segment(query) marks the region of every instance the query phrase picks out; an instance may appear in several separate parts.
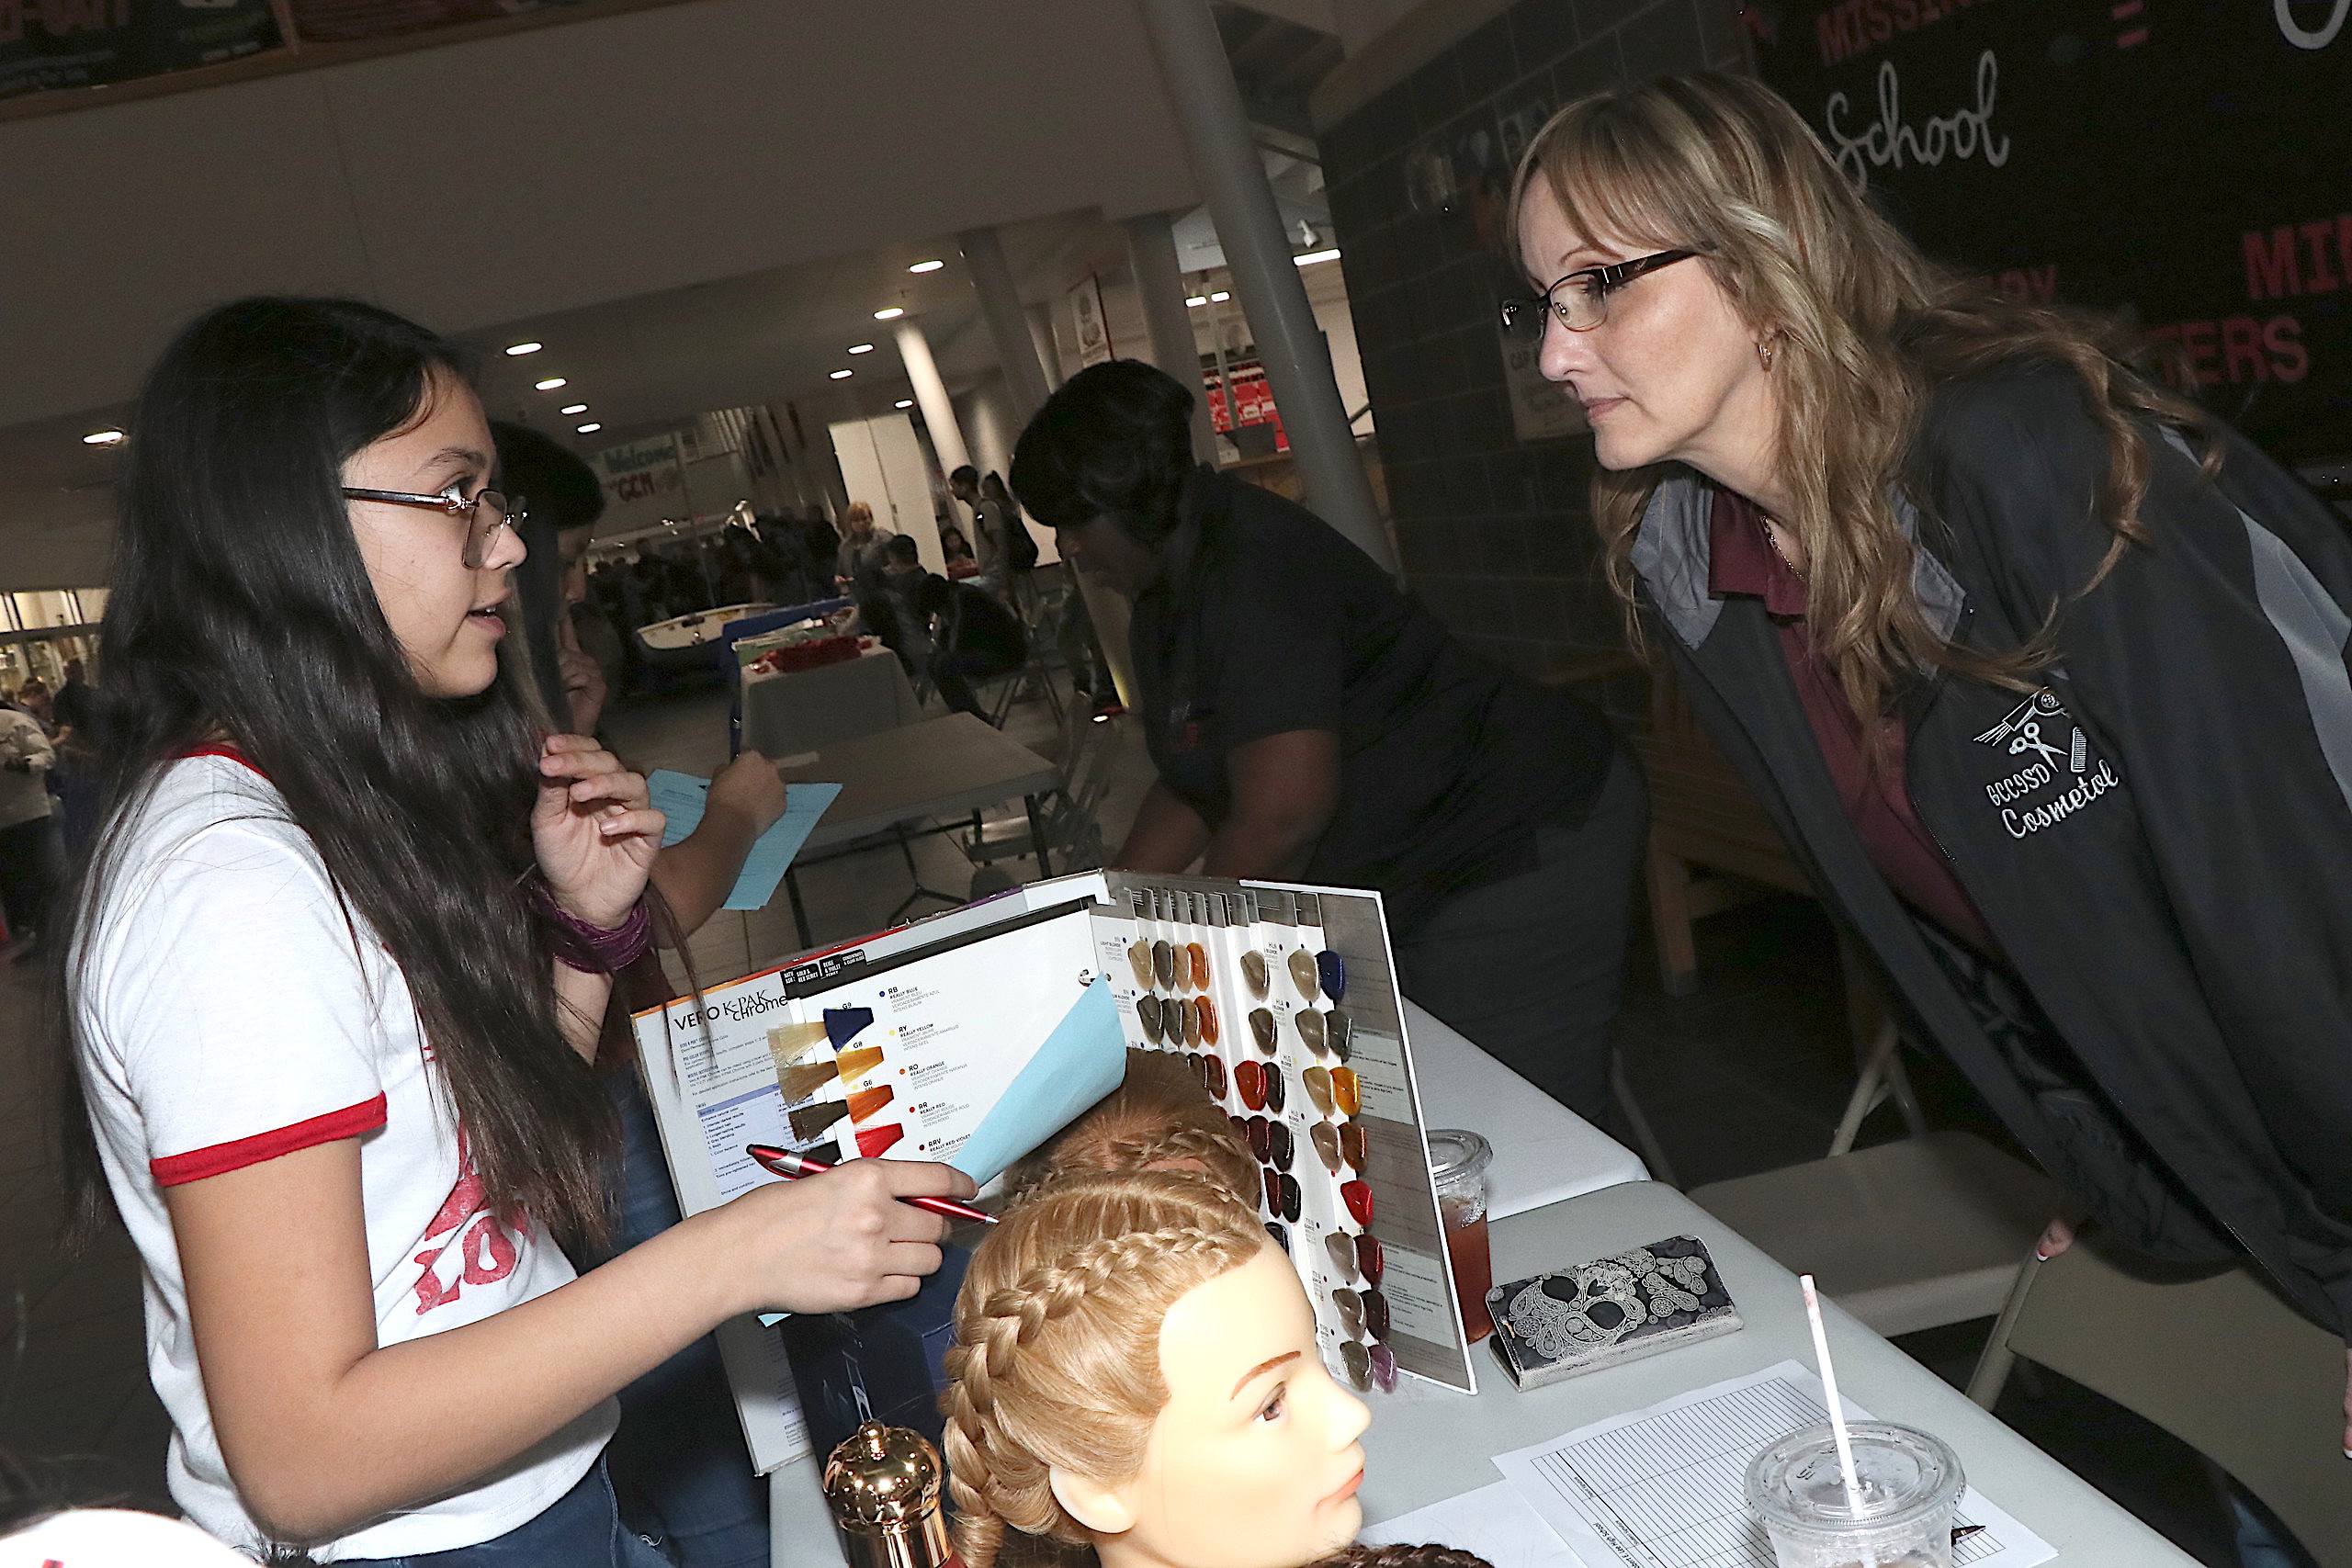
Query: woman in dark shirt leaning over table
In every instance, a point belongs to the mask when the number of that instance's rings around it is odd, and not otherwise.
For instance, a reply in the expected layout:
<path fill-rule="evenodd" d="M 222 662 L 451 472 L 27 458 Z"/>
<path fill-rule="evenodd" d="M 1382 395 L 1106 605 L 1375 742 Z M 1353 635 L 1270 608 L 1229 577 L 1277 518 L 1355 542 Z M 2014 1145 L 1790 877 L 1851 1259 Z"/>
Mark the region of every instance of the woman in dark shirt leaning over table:
<path fill-rule="evenodd" d="M 1597 1121 L 1610 1116 L 1610 1023 L 1619 1005 L 1631 890 L 1646 815 L 1639 774 L 1600 715 L 1576 699 L 1512 676 L 1468 653 L 1361 551 L 1306 508 L 1193 463 L 1188 389 L 1148 364 L 1116 360 L 1081 371 L 1050 399 L 1018 442 L 1012 483 L 1023 508 L 1056 530 L 1064 558 L 1134 602 L 1132 637 L 1148 743 L 1159 775 L 1114 863 L 1132 870 L 1281 879 L 1376 889 L 1384 894 L 1403 987 L 1415 1000 L 1568 1106 Z"/>

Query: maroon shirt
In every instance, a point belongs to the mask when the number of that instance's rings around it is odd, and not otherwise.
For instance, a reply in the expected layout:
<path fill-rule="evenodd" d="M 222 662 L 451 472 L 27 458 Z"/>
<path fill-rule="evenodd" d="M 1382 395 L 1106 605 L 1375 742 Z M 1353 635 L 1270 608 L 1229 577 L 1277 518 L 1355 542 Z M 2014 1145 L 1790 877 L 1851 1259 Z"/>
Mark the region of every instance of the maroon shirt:
<path fill-rule="evenodd" d="M 1757 596 L 1779 631 L 1781 652 L 1841 804 L 1871 861 L 1894 892 L 1911 908 L 1981 953 L 1997 956 L 1999 950 L 1940 850 L 1918 820 L 1905 787 L 1906 729 L 1893 717 L 1882 721 L 1877 765 L 1872 767 L 1863 731 L 1829 665 L 1813 647 L 1806 621 L 1807 588 L 1770 542 L 1761 513 L 1745 498 L 1717 487 L 1711 510 L 1711 593 Z"/>

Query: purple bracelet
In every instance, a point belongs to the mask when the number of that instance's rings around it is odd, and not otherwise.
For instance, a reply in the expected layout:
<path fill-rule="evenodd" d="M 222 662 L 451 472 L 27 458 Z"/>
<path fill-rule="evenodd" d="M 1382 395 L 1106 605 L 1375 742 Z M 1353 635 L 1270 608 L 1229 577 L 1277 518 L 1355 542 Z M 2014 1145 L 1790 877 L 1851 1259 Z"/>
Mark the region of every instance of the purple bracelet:
<path fill-rule="evenodd" d="M 555 956 L 567 966 L 586 974 L 611 975 L 629 966 L 644 956 L 651 945 L 652 927 L 648 904 L 640 897 L 618 928 L 602 928 L 582 919 L 563 908 L 543 884 L 538 889 L 538 903 L 558 924 Z"/>

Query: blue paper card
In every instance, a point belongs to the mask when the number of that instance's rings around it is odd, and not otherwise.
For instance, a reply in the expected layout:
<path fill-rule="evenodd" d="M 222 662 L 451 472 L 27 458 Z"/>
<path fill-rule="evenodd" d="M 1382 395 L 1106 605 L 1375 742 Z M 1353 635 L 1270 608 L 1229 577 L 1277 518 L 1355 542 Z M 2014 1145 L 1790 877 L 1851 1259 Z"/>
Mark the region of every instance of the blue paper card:
<path fill-rule="evenodd" d="M 1119 1086 L 1125 1072 L 1126 1046 L 1108 980 L 1096 976 L 949 1162 L 983 1185 L 1046 1140 Z"/>
<path fill-rule="evenodd" d="M 772 898 L 784 874 L 822 816 L 841 792 L 840 784 L 788 784 L 785 814 L 755 840 L 737 881 L 722 907 L 729 910 L 745 911 L 763 908 Z M 662 841 L 666 848 L 687 837 L 702 820 L 709 782 L 677 771 L 657 769 L 647 776 L 651 805 L 669 818 Z"/>

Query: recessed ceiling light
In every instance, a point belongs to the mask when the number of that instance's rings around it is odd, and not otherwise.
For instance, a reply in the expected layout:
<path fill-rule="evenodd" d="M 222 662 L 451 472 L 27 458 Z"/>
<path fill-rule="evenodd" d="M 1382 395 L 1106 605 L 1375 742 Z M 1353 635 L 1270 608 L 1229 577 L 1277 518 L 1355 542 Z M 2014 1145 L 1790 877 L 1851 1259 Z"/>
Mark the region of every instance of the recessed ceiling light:
<path fill-rule="evenodd" d="M 1342 254 L 1337 247 L 1296 254 L 1294 258 L 1295 265 L 1301 267 L 1339 259 Z"/>
<path fill-rule="evenodd" d="M 565 405 L 560 412 L 564 415 L 575 415 L 586 412 L 589 407 L 585 402 Z"/>
<path fill-rule="evenodd" d="M 907 270 L 912 274 L 926 274 L 942 269 L 946 265 L 943 259 L 928 259 L 910 265 Z"/>
<path fill-rule="evenodd" d="M 577 433 L 585 434 L 595 432 L 603 428 L 601 422 L 587 422 L 577 426 Z"/>
<path fill-rule="evenodd" d="M 542 378 L 535 384 L 537 390 L 545 391 L 560 389 L 568 384 L 566 378 L 559 377 Z"/>
<path fill-rule="evenodd" d="M 109 428 L 92 432 L 82 437 L 84 444 L 96 446 L 110 446 L 122 443 L 126 438 L 125 432 L 119 429 Z"/>
<path fill-rule="evenodd" d="M 904 308 L 895 306 L 877 310 L 874 314 L 874 319 L 879 321 L 895 320 L 906 314 Z"/>
<path fill-rule="evenodd" d="M 829 373 L 829 378 L 838 380 L 851 378 L 854 374 L 850 368 L 838 368 Z"/>
<path fill-rule="evenodd" d="M 1190 297 L 1186 300 L 1187 308 L 1197 308 L 1202 307 L 1210 302 L 1205 295 Z"/>
<path fill-rule="evenodd" d="M 852 355 L 861 355 L 873 352 L 876 346 L 872 342 L 851 345 L 846 352 Z"/>
<path fill-rule="evenodd" d="M 902 410 L 913 407 L 915 401 L 911 399 L 902 399 L 897 400 L 893 405 L 895 409 Z"/>
<path fill-rule="evenodd" d="M 503 352 L 510 356 L 518 356 L 538 352 L 545 346 L 542 343 L 536 341 L 526 341 L 507 346 Z"/>
<path fill-rule="evenodd" d="M 1227 302 L 1231 298 L 1229 291 L 1214 291 L 1208 297 L 1209 302 Z"/>

